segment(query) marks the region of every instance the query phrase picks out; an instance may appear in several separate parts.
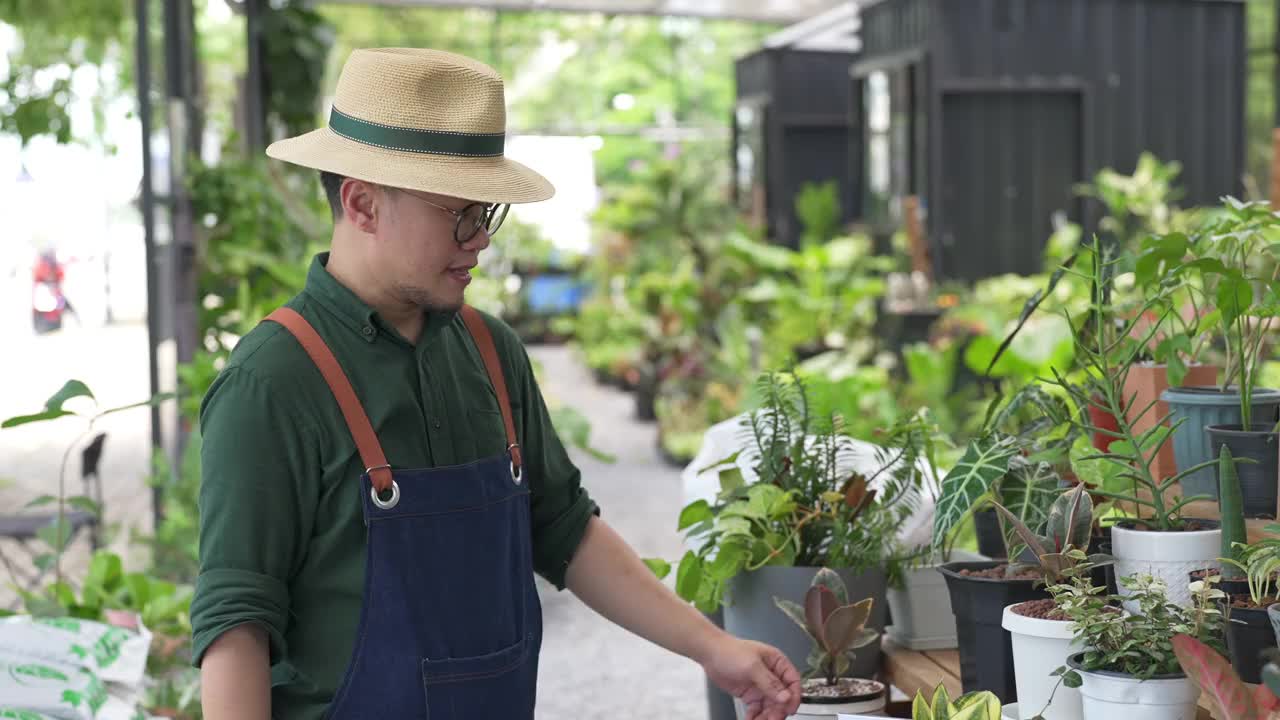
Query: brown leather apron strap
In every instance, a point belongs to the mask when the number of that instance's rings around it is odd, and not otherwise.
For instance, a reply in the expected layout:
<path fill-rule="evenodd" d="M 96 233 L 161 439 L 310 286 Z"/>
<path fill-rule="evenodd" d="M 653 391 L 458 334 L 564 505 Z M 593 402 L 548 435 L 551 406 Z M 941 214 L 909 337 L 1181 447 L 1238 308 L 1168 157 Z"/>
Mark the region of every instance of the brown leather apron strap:
<path fill-rule="evenodd" d="M 266 319 L 279 323 L 293 334 L 321 372 L 339 405 L 354 440 L 363 465 L 378 493 L 392 489 L 392 472 L 376 434 L 349 380 L 330 349 L 310 324 L 298 312 L 286 307 L 281 307 L 272 312 Z"/>
<path fill-rule="evenodd" d="M 511 408 L 510 398 L 501 365 L 491 333 L 479 311 L 468 305 L 461 307 L 461 315 L 479 351 L 492 385 L 497 395 L 504 423 L 511 459 L 513 476 L 518 478 L 522 471 L 522 458 L 516 434 Z"/>

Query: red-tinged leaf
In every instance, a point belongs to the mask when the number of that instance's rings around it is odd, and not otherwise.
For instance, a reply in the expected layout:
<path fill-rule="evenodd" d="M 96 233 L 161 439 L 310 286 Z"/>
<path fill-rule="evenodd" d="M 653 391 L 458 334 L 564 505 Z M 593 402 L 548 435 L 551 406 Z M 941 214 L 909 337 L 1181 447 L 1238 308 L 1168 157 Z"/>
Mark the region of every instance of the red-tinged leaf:
<path fill-rule="evenodd" d="M 865 477 L 860 474 L 854 473 L 846 482 L 841 490 L 846 505 L 851 508 L 858 508 L 862 503 L 867 494 L 867 482 Z"/>
<path fill-rule="evenodd" d="M 1226 659 L 1200 641 L 1186 634 L 1179 634 L 1172 639 L 1172 645 L 1184 672 L 1199 686 L 1203 693 L 1209 694 L 1218 705 L 1221 717 L 1233 720 L 1262 720 L 1252 695 Z"/>
<path fill-rule="evenodd" d="M 1265 684 L 1254 687 L 1254 702 L 1258 709 L 1260 717 L 1265 717 L 1263 713 L 1269 714 L 1280 710 L 1280 698 L 1276 697 Z"/>
<path fill-rule="evenodd" d="M 810 633 L 821 647 L 826 647 L 825 632 L 826 621 L 839 605 L 835 594 L 825 586 L 815 585 L 808 590 L 805 600 L 805 614 Z"/>

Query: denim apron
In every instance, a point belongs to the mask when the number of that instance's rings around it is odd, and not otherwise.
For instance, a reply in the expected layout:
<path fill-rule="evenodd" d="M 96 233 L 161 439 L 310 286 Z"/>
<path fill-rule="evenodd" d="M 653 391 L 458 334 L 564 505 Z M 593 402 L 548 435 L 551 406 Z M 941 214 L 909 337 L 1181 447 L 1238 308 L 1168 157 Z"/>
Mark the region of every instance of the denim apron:
<path fill-rule="evenodd" d="M 532 572 L 529 488 L 524 480 L 506 384 L 489 329 L 475 309 L 465 306 L 460 312 L 480 353 L 501 409 L 507 434 L 507 452 L 463 465 L 425 469 L 400 469 L 389 464 L 352 386 L 327 346 L 305 319 L 289 308 L 280 308 L 267 317 L 290 330 L 322 372 L 340 406 L 366 470 L 360 477 L 363 513 L 367 530 L 366 570 L 361 613 L 353 655 L 326 717 L 336 720 L 532 720 L 534 712 L 538 658 L 542 639 L 541 607 Z"/>

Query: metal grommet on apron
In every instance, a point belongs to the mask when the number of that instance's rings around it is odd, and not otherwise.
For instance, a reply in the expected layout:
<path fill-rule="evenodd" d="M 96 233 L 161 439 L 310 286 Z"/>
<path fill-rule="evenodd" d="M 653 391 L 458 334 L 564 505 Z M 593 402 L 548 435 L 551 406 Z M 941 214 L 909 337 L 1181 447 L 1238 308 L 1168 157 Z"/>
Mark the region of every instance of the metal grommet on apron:
<path fill-rule="evenodd" d="M 533 720 L 539 652 L 542 639 L 542 615 L 532 567 L 530 495 L 501 366 L 489 331 L 478 312 L 465 305 L 461 314 L 479 351 L 500 406 L 507 435 L 506 452 L 468 464 L 426 469 L 393 469 L 387 462 L 373 428 L 334 356 L 308 323 L 295 312 L 281 307 L 269 317 L 291 330 L 319 367 L 340 405 L 366 470 L 360 478 L 367 539 L 363 603 L 353 651 L 341 683 L 324 716 L 330 720 L 362 719 L 371 717 L 470 720 L 481 718 Z M 466 588 L 466 592 L 442 592 L 442 588 Z"/>

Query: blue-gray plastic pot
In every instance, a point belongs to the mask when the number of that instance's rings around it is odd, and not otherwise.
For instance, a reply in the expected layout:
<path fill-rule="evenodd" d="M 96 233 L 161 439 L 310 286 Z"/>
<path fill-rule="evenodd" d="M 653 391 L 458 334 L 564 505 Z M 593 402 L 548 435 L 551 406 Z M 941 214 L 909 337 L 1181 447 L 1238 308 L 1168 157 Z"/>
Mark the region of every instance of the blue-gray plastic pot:
<path fill-rule="evenodd" d="M 1171 414 L 1169 423 L 1177 426 L 1171 437 L 1178 472 L 1216 458 L 1214 448 L 1204 429 L 1212 425 L 1239 425 L 1242 420 L 1240 409 L 1240 394 L 1233 389 L 1226 392 L 1217 387 L 1194 386 L 1170 388 L 1162 392 L 1161 399 L 1167 403 Z M 1257 388 L 1253 391 L 1251 405 L 1252 423 L 1274 423 L 1280 410 L 1280 390 Z M 1181 482 L 1184 495 L 1209 495 L 1216 499 L 1218 495 L 1215 469 L 1207 466 L 1184 478 Z"/>

